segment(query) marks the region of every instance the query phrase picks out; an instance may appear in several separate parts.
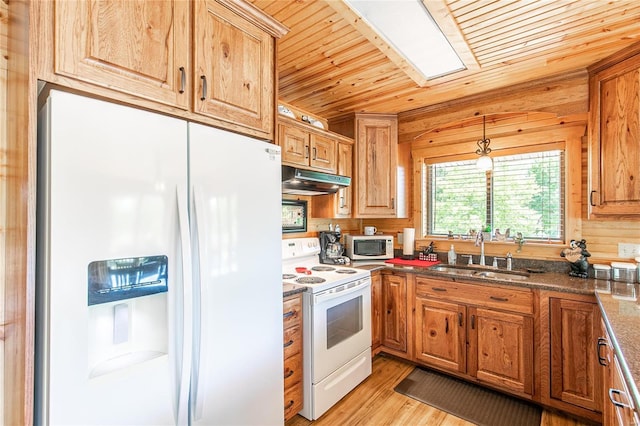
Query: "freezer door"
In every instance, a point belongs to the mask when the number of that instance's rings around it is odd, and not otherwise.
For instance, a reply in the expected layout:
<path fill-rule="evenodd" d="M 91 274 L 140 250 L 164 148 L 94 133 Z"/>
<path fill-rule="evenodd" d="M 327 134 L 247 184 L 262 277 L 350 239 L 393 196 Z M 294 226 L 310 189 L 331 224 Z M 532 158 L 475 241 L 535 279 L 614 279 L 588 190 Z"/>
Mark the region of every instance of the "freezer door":
<path fill-rule="evenodd" d="M 192 380 L 191 413 L 192 423 L 198 425 L 283 425 L 283 340 L 281 257 L 281 176 L 280 147 L 236 134 L 189 123 L 191 220 L 194 247 L 193 256 L 197 260 L 194 269 L 194 323 L 198 325 L 194 331 L 194 374 Z"/>
<path fill-rule="evenodd" d="M 38 308 L 37 317 L 36 424 L 168 425 L 187 421 L 186 414 L 179 420 L 178 403 L 181 380 L 183 400 L 186 394 L 183 340 L 185 336 L 181 310 L 184 271 L 191 277 L 190 267 L 183 271 L 183 260 L 190 260 L 180 245 L 179 214 L 182 210 L 184 232 L 188 232 L 187 219 L 187 122 L 147 112 L 53 90 L 41 114 L 39 128 L 39 153 L 37 290 Z"/>

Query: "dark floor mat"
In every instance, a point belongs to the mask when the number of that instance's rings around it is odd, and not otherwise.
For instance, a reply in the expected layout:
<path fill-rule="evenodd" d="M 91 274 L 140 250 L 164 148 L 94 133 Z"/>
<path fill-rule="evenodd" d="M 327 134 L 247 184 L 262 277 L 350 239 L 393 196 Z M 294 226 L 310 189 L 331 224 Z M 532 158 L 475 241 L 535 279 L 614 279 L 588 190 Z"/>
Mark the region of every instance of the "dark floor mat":
<path fill-rule="evenodd" d="M 478 425 L 495 426 L 540 426 L 542 409 L 533 404 L 451 377 L 431 371 L 419 368 L 415 368 L 411 373 L 396 386 L 394 390 L 431 406 Z"/>

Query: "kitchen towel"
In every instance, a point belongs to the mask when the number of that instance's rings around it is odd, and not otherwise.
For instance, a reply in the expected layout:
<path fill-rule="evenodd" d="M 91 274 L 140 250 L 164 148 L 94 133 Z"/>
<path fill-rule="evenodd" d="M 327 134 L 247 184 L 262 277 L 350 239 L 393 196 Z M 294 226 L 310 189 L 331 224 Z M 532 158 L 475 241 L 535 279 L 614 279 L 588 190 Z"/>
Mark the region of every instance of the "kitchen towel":
<path fill-rule="evenodd" d="M 428 261 L 415 259 L 413 260 L 397 258 L 393 258 L 385 261 L 387 263 L 399 265 L 412 266 L 425 267 L 429 267 L 440 263 L 440 261 Z"/>

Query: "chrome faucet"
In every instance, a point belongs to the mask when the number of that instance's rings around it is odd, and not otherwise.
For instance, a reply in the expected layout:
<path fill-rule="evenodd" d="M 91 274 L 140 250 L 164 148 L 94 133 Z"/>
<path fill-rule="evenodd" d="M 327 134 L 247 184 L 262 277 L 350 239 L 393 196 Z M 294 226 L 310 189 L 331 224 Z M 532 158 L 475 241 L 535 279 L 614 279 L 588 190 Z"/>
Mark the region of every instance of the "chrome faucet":
<path fill-rule="evenodd" d="M 475 246 L 480 246 L 481 248 L 480 258 L 479 265 L 484 266 L 485 266 L 484 244 L 484 237 L 482 232 L 476 232 Z"/>

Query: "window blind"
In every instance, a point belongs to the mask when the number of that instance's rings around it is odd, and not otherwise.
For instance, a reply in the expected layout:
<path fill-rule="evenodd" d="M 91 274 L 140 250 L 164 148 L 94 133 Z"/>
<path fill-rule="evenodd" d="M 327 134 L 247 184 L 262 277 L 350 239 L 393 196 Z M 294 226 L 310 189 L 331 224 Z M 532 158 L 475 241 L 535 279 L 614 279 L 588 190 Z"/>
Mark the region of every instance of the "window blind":
<path fill-rule="evenodd" d="M 467 234 L 470 229 L 480 230 L 487 226 L 495 233 L 497 229 L 504 234 L 508 228 L 512 237 L 521 232 L 526 239 L 563 241 L 564 233 L 564 154 L 562 150 L 554 150 L 514 155 L 494 157 L 494 171 L 484 172 L 478 170 L 473 160 L 427 164 L 424 183 L 426 204 L 423 224 L 429 235 L 445 235 L 450 231 L 456 234 Z"/>

